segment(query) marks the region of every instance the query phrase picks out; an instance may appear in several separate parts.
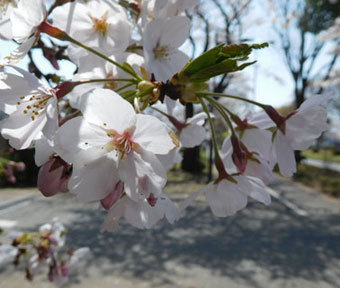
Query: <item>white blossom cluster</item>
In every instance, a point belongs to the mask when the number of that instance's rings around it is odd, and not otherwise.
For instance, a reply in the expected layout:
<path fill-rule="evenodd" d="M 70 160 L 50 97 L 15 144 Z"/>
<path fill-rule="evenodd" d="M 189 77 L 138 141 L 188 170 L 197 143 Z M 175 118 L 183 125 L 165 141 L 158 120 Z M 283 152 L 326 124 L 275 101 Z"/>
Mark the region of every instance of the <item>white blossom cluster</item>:
<path fill-rule="evenodd" d="M 74 271 L 79 264 L 89 255 L 90 251 L 88 247 L 83 247 L 73 251 L 67 248 L 66 244 L 66 236 L 67 232 L 63 224 L 56 219 L 54 219 L 52 223 L 47 223 L 41 226 L 38 232 L 27 232 L 23 233 L 19 232 L 11 232 L 9 236 L 12 238 L 12 245 L 0 245 L 0 267 L 11 262 L 16 266 L 20 266 L 23 262 L 25 266 L 26 279 L 32 281 L 35 275 L 41 267 L 47 266 L 48 268 L 47 276 L 50 282 L 53 282 L 59 286 L 65 284 L 68 280 L 70 272 Z"/>
<path fill-rule="evenodd" d="M 262 108 L 264 112 L 248 115 L 243 119 L 217 102 L 216 97 L 228 97 L 240 101 L 248 101 L 239 97 L 209 92 L 207 81 L 211 78 L 222 74 L 241 70 L 253 63 L 237 64 L 246 59 L 252 48 L 259 49 L 260 45 L 219 46 L 193 61 L 178 48 L 188 39 L 191 23 L 185 12 L 195 7 L 200 0 L 144 0 L 122 1 L 104 0 L 72 1 L 56 1 L 52 9 L 47 10 L 44 0 L 30 0 L 8 1 L 1 0 L 2 23 L 8 23 L 0 28 L 0 34 L 22 44 L 3 61 L 4 72 L 0 74 L 0 107 L 8 116 L 0 122 L 1 135 L 16 149 L 36 148 L 35 161 L 40 168 L 38 186 L 45 197 L 68 191 L 84 202 L 98 202 L 108 212 L 101 229 L 110 231 L 118 228 L 120 218 L 125 218 L 128 223 L 139 228 L 151 228 L 164 217 L 172 224 L 181 217 L 183 209 L 190 205 L 199 194 L 204 193 L 213 213 L 220 217 L 232 215 L 246 206 L 249 196 L 267 205 L 271 200 L 265 186 L 273 177 L 273 168 L 277 163 L 282 175 L 291 177 L 297 169 L 293 151 L 307 149 L 320 134 L 327 129 L 327 112 L 321 105 L 327 100 L 318 96 L 311 97 L 297 110 L 287 116 L 282 116 L 272 107 L 251 101 Z M 215 162 L 218 173 L 216 180 L 191 196 L 178 206 L 164 194 L 163 189 L 167 181 L 167 171 L 180 157 L 180 148 L 199 146 L 207 137 L 208 132 L 204 123 L 209 123 L 215 152 Z M 38 40 L 42 33 L 67 42 L 69 56 L 78 67 L 73 79 L 62 83 L 52 88 L 28 72 L 15 65 Z M 209 105 L 213 106 L 225 121 L 229 135 L 219 150 Z M 203 112 L 185 120 L 178 116 L 178 111 L 182 111 L 185 103 L 200 104 Z"/>

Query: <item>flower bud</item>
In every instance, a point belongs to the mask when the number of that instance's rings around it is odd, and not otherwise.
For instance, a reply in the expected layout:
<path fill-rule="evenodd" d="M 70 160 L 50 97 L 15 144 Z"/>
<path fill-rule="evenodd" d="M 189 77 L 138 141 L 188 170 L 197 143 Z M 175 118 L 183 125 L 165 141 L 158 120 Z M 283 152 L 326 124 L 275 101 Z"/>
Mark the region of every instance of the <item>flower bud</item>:
<path fill-rule="evenodd" d="M 68 167 L 66 163 L 62 161 L 59 157 L 55 158 L 52 158 L 41 167 L 38 174 L 38 181 L 37 186 L 41 193 L 46 197 L 50 197 L 56 194 L 61 191 L 65 192 L 65 185 L 66 185 L 65 181 L 68 181 L 69 177 L 66 172 Z"/>
<path fill-rule="evenodd" d="M 120 198 L 123 195 L 124 191 L 124 183 L 121 181 L 119 181 L 116 185 L 113 191 L 103 199 L 101 200 L 101 204 L 104 209 L 109 210 Z"/>
<path fill-rule="evenodd" d="M 25 170 L 25 163 L 21 162 L 17 162 L 11 161 L 8 163 L 13 167 L 17 169 L 17 171 L 21 172 Z"/>

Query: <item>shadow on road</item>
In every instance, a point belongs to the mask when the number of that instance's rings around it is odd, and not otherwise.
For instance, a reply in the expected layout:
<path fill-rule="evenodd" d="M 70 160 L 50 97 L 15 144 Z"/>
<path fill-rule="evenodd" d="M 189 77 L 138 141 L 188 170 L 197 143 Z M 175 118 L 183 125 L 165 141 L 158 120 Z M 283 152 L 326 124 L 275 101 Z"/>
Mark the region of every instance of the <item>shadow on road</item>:
<path fill-rule="evenodd" d="M 107 260 L 111 265 L 102 267 L 101 271 L 103 275 L 118 275 L 122 277 L 135 278 L 151 281 L 156 281 L 154 285 L 171 284 L 169 273 L 186 273 L 185 269 L 199 266 L 211 270 L 214 275 L 222 275 L 249 283 L 249 287 L 259 287 L 253 279 L 254 273 L 261 273 L 261 269 L 269 270 L 271 279 L 303 278 L 309 281 L 324 281 L 337 288 L 336 283 L 325 275 L 325 271 L 336 259 L 340 259 L 340 215 L 330 215 L 319 218 L 298 216 L 275 201 L 270 208 L 253 203 L 245 210 L 233 217 L 225 219 L 219 219 L 213 216 L 208 208 L 202 205 L 188 209 L 186 216 L 173 226 L 167 224 L 163 222 L 153 230 L 141 231 L 123 223 L 121 230 L 115 233 L 99 234 L 99 229 L 103 216 L 97 211 L 76 210 L 80 220 L 69 224 L 69 235 L 75 247 L 88 246 L 92 248 L 95 263 L 100 260 Z M 252 260 L 260 270 L 252 268 L 247 269 L 245 264 Z M 336 278 L 340 279 L 340 271 Z"/>

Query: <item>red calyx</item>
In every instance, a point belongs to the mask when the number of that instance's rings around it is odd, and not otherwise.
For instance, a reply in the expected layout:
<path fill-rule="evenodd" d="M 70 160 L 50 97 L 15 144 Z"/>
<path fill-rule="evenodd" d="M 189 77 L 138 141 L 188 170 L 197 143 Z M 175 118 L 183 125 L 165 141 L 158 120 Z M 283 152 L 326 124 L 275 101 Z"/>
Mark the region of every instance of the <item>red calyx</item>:
<path fill-rule="evenodd" d="M 241 174 L 243 174 L 244 173 L 246 169 L 246 165 L 247 161 L 246 153 L 242 150 L 240 141 L 239 140 L 235 135 L 232 135 L 231 138 L 231 142 L 233 147 L 233 151 L 232 158 L 234 163 L 238 169 Z"/>
<path fill-rule="evenodd" d="M 287 118 L 283 116 L 275 109 L 271 106 L 270 105 L 266 105 L 264 109 L 268 115 L 273 121 L 281 131 L 284 135 L 285 133 L 285 126 L 286 120 Z"/>
<path fill-rule="evenodd" d="M 66 81 L 58 85 L 54 88 L 56 95 L 57 99 L 60 99 L 69 93 L 73 90 L 75 86 L 76 86 L 81 82 L 78 82 Z"/>
<path fill-rule="evenodd" d="M 52 25 L 46 21 L 44 21 L 38 26 L 38 30 L 40 33 L 44 33 L 50 36 L 58 39 L 64 41 L 68 41 L 69 39 L 68 35 L 62 30 Z"/>

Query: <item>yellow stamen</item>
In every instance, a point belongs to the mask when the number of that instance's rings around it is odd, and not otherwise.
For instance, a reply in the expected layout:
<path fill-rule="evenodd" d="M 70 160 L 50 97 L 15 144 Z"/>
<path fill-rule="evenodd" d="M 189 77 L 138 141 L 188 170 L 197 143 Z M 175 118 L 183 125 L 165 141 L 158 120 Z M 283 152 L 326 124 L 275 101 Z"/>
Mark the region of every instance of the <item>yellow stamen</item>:
<path fill-rule="evenodd" d="M 169 48 L 166 46 L 158 46 L 158 45 L 153 49 L 154 57 L 157 59 L 167 58 L 169 55 Z"/>
<path fill-rule="evenodd" d="M 107 21 L 108 15 L 108 11 L 104 13 L 101 18 L 97 18 L 90 16 L 91 19 L 93 23 L 93 27 L 94 31 L 100 34 L 102 35 L 100 36 L 106 36 L 108 29 L 110 24 Z"/>

